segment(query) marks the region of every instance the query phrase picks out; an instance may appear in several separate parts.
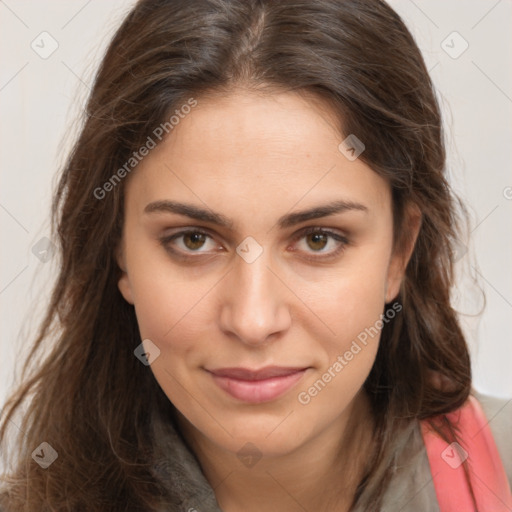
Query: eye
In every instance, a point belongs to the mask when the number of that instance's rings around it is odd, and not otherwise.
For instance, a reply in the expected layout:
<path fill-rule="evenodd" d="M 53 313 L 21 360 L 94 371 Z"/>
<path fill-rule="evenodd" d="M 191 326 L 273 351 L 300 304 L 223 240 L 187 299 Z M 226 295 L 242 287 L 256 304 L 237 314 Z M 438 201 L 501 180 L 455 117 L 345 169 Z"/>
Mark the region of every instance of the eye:
<path fill-rule="evenodd" d="M 199 229 L 191 229 L 193 230 L 182 231 L 170 236 L 163 237 L 159 240 L 165 248 L 170 252 L 175 253 L 183 253 L 190 252 L 203 253 L 207 251 L 200 251 L 200 249 L 204 247 L 207 239 L 213 240 L 209 234 Z M 171 246 L 177 246 L 178 250 L 177 251 Z"/>
<path fill-rule="evenodd" d="M 309 253 L 309 256 L 305 256 L 305 259 L 316 260 L 335 257 L 342 251 L 349 242 L 345 236 L 335 232 L 317 227 L 311 227 L 302 231 L 294 237 L 294 242 L 299 241 L 303 247 L 298 249 L 300 252 Z M 179 232 L 175 234 L 161 238 L 160 242 L 168 252 L 179 258 L 186 258 L 193 253 L 200 255 L 205 255 L 209 252 L 207 243 L 209 239 L 211 244 L 210 249 L 220 248 L 217 244 L 213 242 L 213 237 L 205 231 L 197 228 Z M 295 248 L 291 251 L 298 251 Z M 206 248 L 206 250 L 200 250 Z"/>
<path fill-rule="evenodd" d="M 349 242 L 347 237 L 335 232 L 317 227 L 311 227 L 302 232 L 294 238 L 300 242 L 305 241 L 302 245 L 305 249 L 298 249 L 302 252 L 313 254 L 313 256 L 306 256 L 306 259 L 314 259 L 331 258 L 336 256 L 341 253 Z"/>

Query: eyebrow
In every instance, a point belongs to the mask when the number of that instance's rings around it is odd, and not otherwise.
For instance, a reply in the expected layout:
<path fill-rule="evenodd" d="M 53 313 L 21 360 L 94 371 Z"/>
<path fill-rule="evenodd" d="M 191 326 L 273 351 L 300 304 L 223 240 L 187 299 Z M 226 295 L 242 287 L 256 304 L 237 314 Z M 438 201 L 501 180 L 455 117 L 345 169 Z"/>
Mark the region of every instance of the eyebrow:
<path fill-rule="evenodd" d="M 225 228 L 232 229 L 234 224 L 232 220 L 222 214 L 206 209 L 201 208 L 195 205 L 168 200 L 160 200 L 148 204 L 144 209 L 144 213 L 148 214 L 157 213 L 171 213 L 178 214 L 202 221 L 214 224 Z M 301 211 L 289 213 L 279 218 L 277 224 L 281 230 L 309 220 L 328 216 L 349 211 L 359 211 L 368 213 L 368 207 L 360 203 L 344 200 L 339 200 L 323 205 L 317 206 Z"/>

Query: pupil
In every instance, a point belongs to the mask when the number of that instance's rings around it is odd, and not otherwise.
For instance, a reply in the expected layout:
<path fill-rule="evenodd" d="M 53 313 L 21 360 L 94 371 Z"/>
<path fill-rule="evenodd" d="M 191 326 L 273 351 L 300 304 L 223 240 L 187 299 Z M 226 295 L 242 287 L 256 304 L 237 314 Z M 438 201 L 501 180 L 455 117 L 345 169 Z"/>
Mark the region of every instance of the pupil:
<path fill-rule="evenodd" d="M 320 242 L 321 247 L 316 247 L 316 249 L 322 249 L 326 244 L 326 235 L 320 234 L 314 234 L 310 235 L 312 238 L 313 244 Z"/>
<path fill-rule="evenodd" d="M 200 247 L 204 241 L 203 239 L 204 235 L 200 233 L 194 233 L 187 235 L 188 240 L 192 240 L 192 244 L 186 244 L 190 247 L 188 248 L 196 249 Z M 192 245 L 192 247 L 189 246 Z"/>

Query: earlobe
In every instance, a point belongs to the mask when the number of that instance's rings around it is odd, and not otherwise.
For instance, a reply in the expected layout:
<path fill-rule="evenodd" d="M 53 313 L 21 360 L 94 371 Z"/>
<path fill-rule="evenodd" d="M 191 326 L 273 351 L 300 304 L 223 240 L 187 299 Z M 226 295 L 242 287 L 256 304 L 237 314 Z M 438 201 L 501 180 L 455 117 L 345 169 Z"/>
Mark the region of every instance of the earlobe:
<path fill-rule="evenodd" d="M 394 257 L 393 258 L 388 269 L 388 275 L 386 284 L 385 295 L 385 304 L 389 303 L 395 299 L 399 295 L 400 288 L 405 271 L 405 267 L 401 262 L 402 258 Z"/>
<path fill-rule="evenodd" d="M 133 305 L 134 303 L 133 296 L 129 280 L 128 274 L 124 271 L 121 277 L 118 282 L 118 287 L 125 300 L 129 303 Z"/>
<path fill-rule="evenodd" d="M 133 305 L 134 304 L 133 295 L 132 291 L 129 277 L 126 268 L 125 260 L 124 255 L 124 251 L 119 247 L 116 251 L 116 260 L 119 267 L 122 273 L 118 281 L 118 288 L 125 300 L 129 303 Z"/>
<path fill-rule="evenodd" d="M 408 264 L 414 249 L 421 226 L 422 215 L 417 205 L 412 205 L 407 208 L 405 226 L 407 234 L 402 244 L 397 247 L 392 256 L 388 269 L 385 294 L 385 302 L 388 303 L 395 299 L 398 296 L 405 273 Z"/>

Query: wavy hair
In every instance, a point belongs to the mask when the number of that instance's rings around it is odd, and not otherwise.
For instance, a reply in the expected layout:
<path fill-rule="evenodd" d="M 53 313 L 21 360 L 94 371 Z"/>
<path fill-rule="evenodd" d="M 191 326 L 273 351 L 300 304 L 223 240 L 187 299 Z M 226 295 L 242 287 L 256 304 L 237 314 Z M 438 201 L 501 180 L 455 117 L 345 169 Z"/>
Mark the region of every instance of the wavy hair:
<path fill-rule="evenodd" d="M 165 500 L 164 487 L 150 470 L 152 441 L 149 431 L 151 412 L 169 410 L 169 401 L 152 376 L 132 354 L 140 339 L 134 308 L 122 298 L 116 283 L 121 275 L 114 256 L 122 231 L 124 184 L 122 179 L 100 200 L 97 191 L 171 114 L 191 97 L 200 99 L 209 94 L 228 94 L 236 86 L 271 93 L 276 90 L 306 92 L 328 103 L 339 120 L 340 140 L 353 133 L 367 145 L 359 158 L 388 181 L 392 189 L 395 246 L 399 251 L 410 235 L 405 214 L 407 205 L 416 204 L 422 215 L 422 223 L 398 298 L 403 307 L 401 314 L 384 326 L 375 363 L 364 385 L 370 397 L 375 421 L 375 447 L 353 502 L 376 511 L 392 474 L 390 442 L 399 430 L 416 421 L 452 411 L 463 404 L 471 391 L 471 370 L 468 349 L 455 312 L 450 303 L 455 249 L 464 208 L 447 183 L 444 135 L 439 103 L 419 48 L 398 14 L 382 0 L 140 0 L 130 11 L 114 35 L 97 72 L 78 137 L 63 166 L 52 204 L 52 228 L 60 256 L 59 271 L 44 320 L 25 363 L 22 382 L 5 404 L 0 431 L 0 444 L 5 461 L 9 453 L 10 469 L 5 473 L 0 505 L 10 512 L 156 510 Z M 31 452 L 45 439 L 62 455 L 51 470 L 43 471 L 31 460 Z M 21 432 L 11 440 L 7 428 L 17 413 L 22 413 Z"/>

